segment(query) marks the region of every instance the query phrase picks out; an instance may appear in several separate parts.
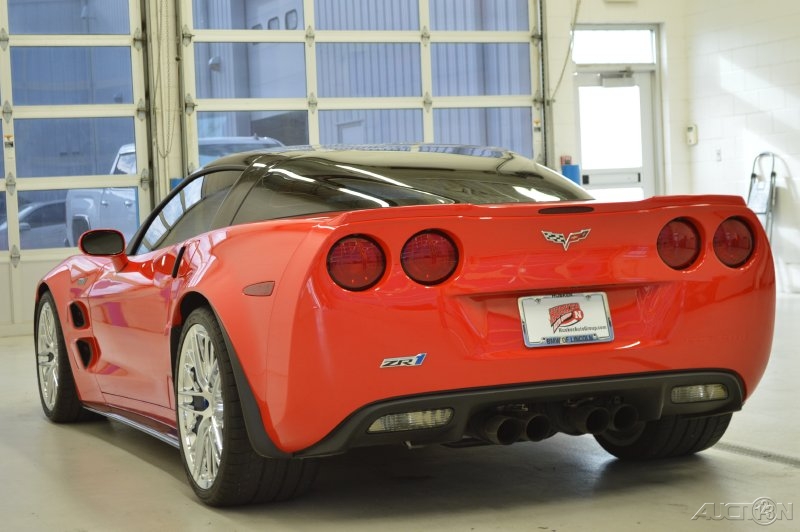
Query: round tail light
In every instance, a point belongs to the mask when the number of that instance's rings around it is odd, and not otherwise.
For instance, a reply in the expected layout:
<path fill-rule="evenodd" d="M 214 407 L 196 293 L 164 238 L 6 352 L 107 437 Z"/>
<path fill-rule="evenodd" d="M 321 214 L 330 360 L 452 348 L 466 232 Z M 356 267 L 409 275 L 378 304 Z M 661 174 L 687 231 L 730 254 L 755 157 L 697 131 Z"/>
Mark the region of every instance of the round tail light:
<path fill-rule="evenodd" d="M 455 270 L 459 260 L 457 247 L 451 238 L 439 231 L 433 230 L 426 230 L 415 235 L 408 240 L 401 251 L 401 264 L 408 277 L 417 282 L 424 285 L 432 285 L 440 283 L 450 277 Z"/>
<path fill-rule="evenodd" d="M 657 248 L 659 255 L 666 265 L 674 269 L 679 270 L 685 269 L 694 264 L 699 256 L 701 243 L 699 234 L 695 226 L 689 220 L 679 218 L 671 221 L 664 226 L 660 232 L 657 241 Z"/>
<path fill-rule="evenodd" d="M 329 274 L 335 283 L 345 289 L 355 291 L 365 290 L 375 285 L 384 274 L 386 263 L 385 255 L 380 246 L 370 238 L 360 235 L 352 235 L 341 239 L 334 244 L 328 254 L 327 261 L 327 267 Z"/>
<path fill-rule="evenodd" d="M 736 268 L 742 266 L 749 260 L 752 255 L 754 247 L 754 235 L 748 224 L 741 219 L 733 217 L 722 222 L 716 231 L 713 240 L 714 251 L 721 262 L 727 266 L 732 268 Z"/>

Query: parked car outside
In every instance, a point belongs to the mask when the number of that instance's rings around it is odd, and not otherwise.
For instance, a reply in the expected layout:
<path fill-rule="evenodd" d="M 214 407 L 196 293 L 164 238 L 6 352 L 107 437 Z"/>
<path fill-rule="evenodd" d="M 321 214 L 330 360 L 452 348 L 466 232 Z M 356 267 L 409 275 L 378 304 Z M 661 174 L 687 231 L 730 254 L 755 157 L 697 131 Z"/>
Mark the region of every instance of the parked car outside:
<path fill-rule="evenodd" d="M 65 215 L 65 200 L 54 200 L 53 201 L 35 202 L 22 206 L 19 211 L 19 226 L 21 249 L 31 249 L 63 247 L 65 243 L 66 230 L 64 221 Z M 0 224 L 0 249 L 7 250 L 9 245 L 8 236 L 8 221 L 4 219 Z"/>

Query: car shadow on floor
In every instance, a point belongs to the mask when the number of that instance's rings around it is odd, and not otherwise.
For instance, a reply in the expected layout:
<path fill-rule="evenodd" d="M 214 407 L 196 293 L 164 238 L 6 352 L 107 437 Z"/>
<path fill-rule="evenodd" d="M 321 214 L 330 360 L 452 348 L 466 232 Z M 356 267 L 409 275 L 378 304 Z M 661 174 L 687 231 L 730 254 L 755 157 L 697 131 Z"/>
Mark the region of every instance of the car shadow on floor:
<path fill-rule="evenodd" d="M 410 450 L 400 447 L 382 447 L 355 449 L 345 455 L 330 457 L 322 461 L 320 472 L 311 492 L 295 501 L 234 510 L 252 515 L 264 513 L 273 517 L 288 516 L 312 507 L 315 516 L 324 516 L 334 520 L 359 518 L 390 519 L 407 515 L 412 507 L 415 515 L 441 515 L 443 508 L 453 512 L 468 512 L 486 510 L 511 510 L 539 504 L 544 505 L 590 501 L 599 495 L 609 494 L 616 497 L 657 485 L 695 484 L 699 475 L 707 485 L 716 478 L 714 461 L 702 455 L 650 462 L 644 468 L 641 463 L 622 462 L 607 454 L 589 437 L 576 438 L 562 435 L 540 443 L 522 443 L 507 447 L 491 446 L 452 449 L 439 446 Z"/>
<path fill-rule="evenodd" d="M 511 510 L 538 505 L 569 504 L 589 501 L 599 496 L 622 496 L 656 486 L 671 486 L 679 491 L 682 485 L 693 485 L 700 476 L 706 485 L 716 479 L 714 459 L 702 454 L 682 458 L 641 463 L 619 461 L 606 453 L 589 436 L 577 437 L 559 435 L 538 443 L 520 443 L 510 446 L 482 446 L 459 448 L 433 446 L 410 450 L 400 446 L 392 446 L 355 449 L 345 454 L 321 459 L 319 474 L 310 492 L 291 501 L 228 509 L 207 509 L 215 513 L 238 515 L 246 519 L 268 515 L 272 518 L 292 520 L 311 511 L 318 518 L 338 520 L 401 517 L 408 514 L 410 506 L 417 516 L 440 515 L 444 507 L 453 512 L 467 512 L 490 510 Z M 178 451 L 165 443 L 117 422 L 101 420 L 74 425 L 69 428 L 108 444 L 107 453 L 123 451 L 134 460 L 145 462 L 186 485 L 183 495 L 200 505 L 188 485 Z"/>

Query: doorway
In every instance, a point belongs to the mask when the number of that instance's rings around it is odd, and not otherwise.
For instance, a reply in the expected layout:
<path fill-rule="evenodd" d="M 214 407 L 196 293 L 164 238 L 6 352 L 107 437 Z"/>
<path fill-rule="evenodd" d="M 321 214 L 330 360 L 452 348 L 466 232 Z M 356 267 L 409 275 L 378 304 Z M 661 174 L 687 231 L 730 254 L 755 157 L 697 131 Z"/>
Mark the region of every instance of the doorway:
<path fill-rule="evenodd" d="M 576 30 L 573 60 L 579 65 L 575 77 L 576 104 L 577 108 L 579 159 L 581 166 L 581 182 L 596 198 L 606 201 L 631 201 L 653 196 L 661 190 L 657 162 L 659 158 L 657 127 L 659 106 L 655 89 L 656 61 L 654 28 L 593 28 Z"/>

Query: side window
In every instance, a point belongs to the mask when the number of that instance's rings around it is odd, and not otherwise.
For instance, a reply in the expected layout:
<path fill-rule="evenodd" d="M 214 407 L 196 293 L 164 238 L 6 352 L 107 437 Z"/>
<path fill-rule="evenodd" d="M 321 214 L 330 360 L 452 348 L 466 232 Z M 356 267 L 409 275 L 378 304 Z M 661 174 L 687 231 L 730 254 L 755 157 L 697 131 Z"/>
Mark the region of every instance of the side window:
<path fill-rule="evenodd" d="M 46 226 L 63 224 L 65 217 L 65 204 L 62 202 L 56 202 L 44 206 L 41 210 L 42 218 L 41 225 Z"/>
<path fill-rule="evenodd" d="M 27 222 L 30 228 L 38 228 L 53 225 L 59 225 L 64 223 L 65 210 L 63 202 L 53 202 L 51 203 L 45 203 L 34 208 L 26 219 L 21 221 Z"/>
<path fill-rule="evenodd" d="M 242 170 L 225 170 L 199 175 L 185 186 L 164 205 L 151 221 L 135 253 L 142 253 L 174 244 L 205 232 L 209 229 L 214 217 L 228 192 L 241 174 Z"/>

